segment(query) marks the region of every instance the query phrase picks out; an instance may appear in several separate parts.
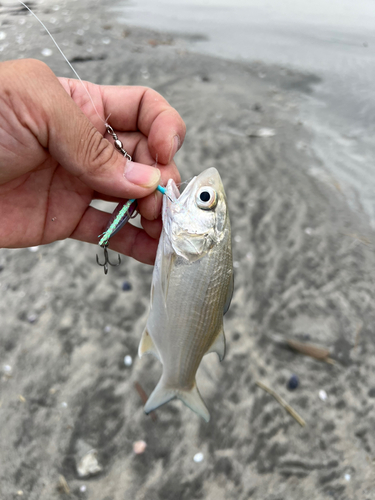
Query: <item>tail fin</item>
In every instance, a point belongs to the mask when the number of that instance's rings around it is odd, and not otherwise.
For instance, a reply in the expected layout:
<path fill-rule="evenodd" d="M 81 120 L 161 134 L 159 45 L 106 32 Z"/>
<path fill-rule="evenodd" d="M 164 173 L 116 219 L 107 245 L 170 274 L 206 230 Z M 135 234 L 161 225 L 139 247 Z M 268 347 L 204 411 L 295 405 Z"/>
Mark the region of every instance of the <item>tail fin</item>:
<path fill-rule="evenodd" d="M 203 418 L 207 422 L 209 422 L 210 418 L 209 412 L 203 400 L 195 383 L 193 387 L 190 391 L 178 391 L 176 397 L 180 399 L 183 403 L 193 411 Z"/>
<path fill-rule="evenodd" d="M 163 378 L 161 378 L 158 383 L 154 390 L 148 399 L 145 405 L 144 410 L 146 414 L 148 414 L 159 407 L 168 402 L 176 396 L 175 391 L 165 387 L 163 382 Z"/>
<path fill-rule="evenodd" d="M 189 408 L 200 416 L 207 422 L 210 420 L 210 415 L 195 383 L 191 390 L 186 391 L 184 390 L 169 388 L 165 385 L 162 377 L 159 381 L 156 387 L 150 396 L 144 408 L 145 413 L 147 414 L 168 402 L 175 397 L 181 400 Z"/>

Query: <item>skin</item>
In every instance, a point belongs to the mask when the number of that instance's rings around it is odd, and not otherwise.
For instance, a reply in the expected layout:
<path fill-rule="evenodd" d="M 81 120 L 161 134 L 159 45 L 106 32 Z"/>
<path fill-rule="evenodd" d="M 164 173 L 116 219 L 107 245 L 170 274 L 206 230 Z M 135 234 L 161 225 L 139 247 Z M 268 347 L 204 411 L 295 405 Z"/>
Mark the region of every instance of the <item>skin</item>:
<path fill-rule="evenodd" d="M 111 239 L 111 248 L 145 263 L 153 264 L 161 229 L 161 209 L 162 195 L 155 191 L 157 184 L 165 185 L 169 177 L 179 183 L 180 177 L 172 158 L 185 138 L 185 126 L 179 114 L 156 91 L 143 87 L 100 86 L 84 82 L 95 104 L 99 117 L 81 83 L 77 80 L 57 78 L 44 63 L 34 60 L 0 62 L 0 247 L 16 248 L 40 245 L 67 238 L 71 238 L 96 244 L 99 236 L 105 229 L 109 215 L 89 206 L 93 199 L 116 201 L 131 198 L 138 198 L 143 230 L 129 224 Z M 133 159 L 129 163 L 103 135 L 105 131 L 105 121 L 110 114 L 108 121 Z"/>

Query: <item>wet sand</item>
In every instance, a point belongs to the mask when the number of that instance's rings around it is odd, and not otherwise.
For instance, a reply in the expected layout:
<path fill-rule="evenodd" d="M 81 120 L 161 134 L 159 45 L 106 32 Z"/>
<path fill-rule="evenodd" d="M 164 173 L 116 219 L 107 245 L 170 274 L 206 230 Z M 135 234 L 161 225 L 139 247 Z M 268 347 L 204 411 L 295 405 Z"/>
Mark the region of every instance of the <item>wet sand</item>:
<path fill-rule="evenodd" d="M 137 347 L 147 316 L 152 268 L 126 258 L 106 276 L 95 262 L 96 248 L 76 241 L 64 241 L 36 249 L 0 250 L 0 309 L 1 327 L 0 360 L 0 499 L 50 500 L 64 498 L 99 500 L 240 499 L 274 500 L 327 499 L 372 499 L 375 491 L 375 381 L 373 233 L 364 216 L 352 214 L 337 182 L 323 170 L 312 148 L 311 135 L 299 118 L 298 96 L 313 92 L 317 77 L 268 66 L 239 64 L 186 52 L 185 39 L 120 25 L 97 4 L 65 2 L 57 11 L 42 5 L 35 11 L 46 20 L 57 18 L 52 28 L 65 51 L 82 78 L 105 84 L 142 84 L 157 89 L 179 110 L 188 127 L 187 139 L 176 160 L 184 180 L 213 165 L 220 171 L 226 188 L 232 222 L 235 269 L 235 293 L 225 321 L 227 355 L 221 364 L 213 353 L 205 357 L 198 375 L 198 385 L 212 416 L 208 425 L 177 400 L 159 409 L 156 421 L 144 415 L 142 401 L 134 385 L 137 381 L 149 395 L 162 373 L 160 364 L 152 358 L 137 359 Z M 0 54 L 2 60 L 22 56 L 43 58 L 40 50 L 51 46 L 54 54 L 44 59 L 59 76 L 72 76 L 49 41 L 30 17 L 2 12 L 0 30 L 9 44 Z M 321 362 L 283 347 L 281 341 L 288 338 L 314 343 L 329 349 L 334 365 Z M 90 478 L 79 478 L 76 464 L 89 449 L 96 449 L 101 471 Z M 302 428 L 275 400 L 255 385 L 258 379 L 274 389 L 306 420 Z M 133 442 L 140 440 L 148 443 L 144 454 L 133 453 Z M 296 373 L 301 384 L 292 392 L 286 388 L 291 375 Z M 71 496 L 58 489 L 60 475 L 65 478 Z M 260 129 L 272 129 L 270 137 L 254 137 Z M 125 367 L 124 356 L 131 356 L 134 364 Z M 192 459 L 197 453 L 204 454 L 201 463 Z M 124 281 L 131 283 L 131 290 L 122 290 Z M 24 32 L 24 41 L 18 44 L 16 37 Z"/>

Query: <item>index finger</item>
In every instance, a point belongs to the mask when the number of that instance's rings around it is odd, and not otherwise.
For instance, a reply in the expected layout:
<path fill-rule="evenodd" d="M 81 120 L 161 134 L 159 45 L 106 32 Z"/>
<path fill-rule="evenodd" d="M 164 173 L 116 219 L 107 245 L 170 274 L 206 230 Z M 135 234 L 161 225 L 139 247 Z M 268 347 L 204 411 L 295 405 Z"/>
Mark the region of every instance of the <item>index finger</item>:
<path fill-rule="evenodd" d="M 103 101 L 105 116 L 110 115 L 111 126 L 119 131 L 139 131 L 148 138 L 148 145 L 150 152 L 154 159 L 163 164 L 168 164 L 182 144 L 185 137 L 186 127 L 178 112 L 157 92 L 147 87 L 119 86 L 100 86 Z"/>

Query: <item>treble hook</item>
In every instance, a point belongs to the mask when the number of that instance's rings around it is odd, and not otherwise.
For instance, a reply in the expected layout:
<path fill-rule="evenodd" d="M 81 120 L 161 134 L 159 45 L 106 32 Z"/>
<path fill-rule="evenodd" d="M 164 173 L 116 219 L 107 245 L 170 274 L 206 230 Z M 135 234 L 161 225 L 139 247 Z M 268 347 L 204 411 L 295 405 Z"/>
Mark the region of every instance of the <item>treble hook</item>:
<path fill-rule="evenodd" d="M 104 255 L 104 262 L 103 264 L 99 262 L 99 259 L 97 253 L 96 256 L 96 260 L 98 265 L 104 267 L 104 273 L 107 274 L 108 272 L 108 264 L 111 266 L 115 267 L 121 264 L 121 258 L 119 254 L 118 255 L 118 262 L 117 264 L 110 262 L 109 258 L 107 245 L 103 245 Z"/>

